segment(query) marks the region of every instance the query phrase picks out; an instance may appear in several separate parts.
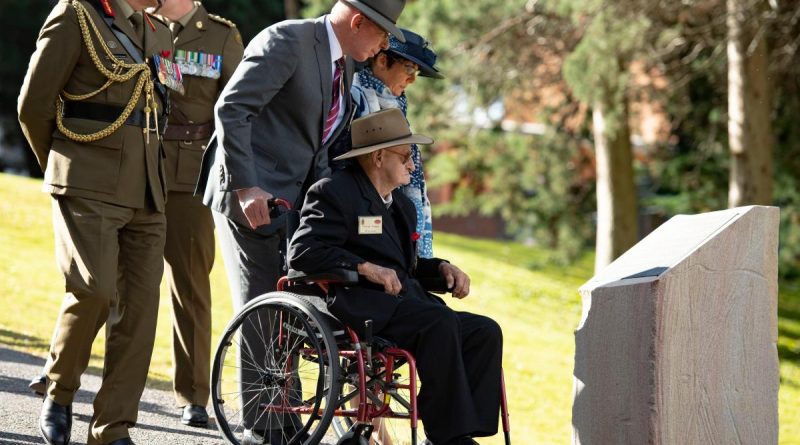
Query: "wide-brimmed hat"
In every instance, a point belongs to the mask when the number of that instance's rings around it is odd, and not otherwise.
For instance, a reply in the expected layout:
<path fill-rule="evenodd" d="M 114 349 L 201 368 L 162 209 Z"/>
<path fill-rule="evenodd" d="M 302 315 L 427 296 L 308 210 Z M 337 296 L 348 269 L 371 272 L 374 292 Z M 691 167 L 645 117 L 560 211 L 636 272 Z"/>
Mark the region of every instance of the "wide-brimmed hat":
<path fill-rule="evenodd" d="M 432 144 L 434 140 L 427 136 L 419 134 L 413 134 L 405 117 L 399 108 L 389 108 L 369 114 L 353 121 L 351 127 L 352 146 L 351 150 L 333 159 L 340 160 L 355 157 L 385 148 L 407 144 Z"/>
<path fill-rule="evenodd" d="M 441 79 L 445 77 L 435 66 L 437 56 L 435 52 L 429 47 L 430 43 L 420 35 L 406 29 L 401 29 L 406 41 L 402 41 L 391 35 L 389 39 L 389 47 L 386 51 L 391 54 L 395 55 L 416 63 L 419 67 L 420 75 L 432 78 Z"/>
<path fill-rule="evenodd" d="M 396 23 L 405 6 L 405 0 L 341 0 L 354 7 L 364 14 L 371 20 L 380 27 L 402 41 L 406 41 L 404 35 L 396 25 Z"/>

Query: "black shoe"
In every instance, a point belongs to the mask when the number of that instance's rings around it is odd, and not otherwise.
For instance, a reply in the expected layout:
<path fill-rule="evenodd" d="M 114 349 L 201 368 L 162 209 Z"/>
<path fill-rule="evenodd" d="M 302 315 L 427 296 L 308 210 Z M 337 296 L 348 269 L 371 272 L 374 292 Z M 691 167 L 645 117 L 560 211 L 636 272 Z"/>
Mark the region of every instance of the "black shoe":
<path fill-rule="evenodd" d="M 183 424 L 195 427 L 204 427 L 208 425 L 209 417 L 205 407 L 197 405 L 188 405 L 183 408 L 183 413 L 181 421 Z"/>
<path fill-rule="evenodd" d="M 39 421 L 40 431 L 47 444 L 52 445 L 68 445 L 70 439 L 72 422 L 72 409 L 71 404 L 66 406 L 60 405 L 55 402 L 48 397 L 44 399 Z"/>
<path fill-rule="evenodd" d="M 34 393 L 40 396 L 44 396 L 46 392 L 47 388 L 47 380 L 45 375 L 39 375 L 31 380 L 28 386 Z"/>
<path fill-rule="evenodd" d="M 123 438 L 115 440 L 105 445 L 135 445 L 133 441 L 128 437 L 124 438 Z"/>

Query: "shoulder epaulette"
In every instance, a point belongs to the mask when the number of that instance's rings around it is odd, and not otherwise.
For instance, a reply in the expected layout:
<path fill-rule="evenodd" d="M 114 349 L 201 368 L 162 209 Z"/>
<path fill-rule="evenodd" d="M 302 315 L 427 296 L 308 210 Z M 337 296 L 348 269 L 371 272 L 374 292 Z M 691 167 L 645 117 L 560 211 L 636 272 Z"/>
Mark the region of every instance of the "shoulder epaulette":
<path fill-rule="evenodd" d="M 217 22 L 224 24 L 229 27 L 234 28 L 236 28 L 236 24 L 231 21 L 227 19 L 214 14 L 209 13 L 208 16 L 211 19 Z"/>

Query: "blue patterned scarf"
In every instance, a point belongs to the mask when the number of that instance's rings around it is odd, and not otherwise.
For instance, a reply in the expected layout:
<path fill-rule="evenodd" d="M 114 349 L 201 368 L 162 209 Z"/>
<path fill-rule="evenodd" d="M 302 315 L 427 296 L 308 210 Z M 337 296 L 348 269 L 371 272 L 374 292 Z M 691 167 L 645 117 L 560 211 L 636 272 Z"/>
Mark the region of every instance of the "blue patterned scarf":
<path fill-rule="evenodd" d="M 423 169 L 423 164 L 420 151 L 416 145 L 412 145 L 412 158 L 416 169 L 411 174 L 411 182 L 407 185 L 401 187 L 401 191 L 413 202 L 417 211 L 417 223 L 416 232 L 420 235 L 417 244 L 418 257 L 429 258 L 433 257 L 432 244 L 432 222 L 431 205 L 428 198 Z M 356 108 L 356 118 L 386 108 L 400 108 L 405 116 L 407 113 L 407 99 L 405 93 L 395 97 L 386 85 L 374 75 L 371 69 L 367 67 L 357 73 L 352 86 L 352 93 Z"/>

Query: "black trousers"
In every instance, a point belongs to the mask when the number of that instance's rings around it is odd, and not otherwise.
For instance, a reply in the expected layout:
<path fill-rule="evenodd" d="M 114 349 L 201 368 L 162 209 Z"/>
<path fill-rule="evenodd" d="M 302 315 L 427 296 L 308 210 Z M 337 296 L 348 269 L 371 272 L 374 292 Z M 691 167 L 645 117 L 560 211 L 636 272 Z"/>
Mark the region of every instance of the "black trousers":
<path fill-rule="evenodd" d="M 408 350 L 414 355 L 422 384 L 418 397 L 418 405 L 428 438 L 436 445 L 445 444 L 458 437 L 466 435 L 474 437 L 490 436 L 497 433 L 501 395 L 502 331 L 495 321 L 487 317 L 465 312 L 457 312 L 425 295 L 409 294 L 403 298 L 389 322 L 379 335 L 394 342 L 400 347 Z"/>
<path fill-rule="evenodd" d="M 233 222 L 219 212 L 212 212 L 231 290 L 234 310 L 237 312 L 250 301 L 266 293 L 275 291 L 278 279 L 282 276 L 283 261 L 279 250 L 285 239 L 279 234 L 265 236 Z M 290 420 L 297 426 L 297 416 L 289 415 L 267 415 L 258 407 L 262 403 L 270 403 L 281 394 L 261 390 L 262 386 L 260 370 L 267 369 L 272 366 L 264 342 L 271 334 L 262 332 L 257 325 L 245 322 L 241 330 L 246 340 L 241 343 L 249 345 L 246 351 L 239 351 L 239 375 L 243 406 L 242 418 L 245 428 L 252 429 L 262 432 L 266 430 L 282 430 Z"/>

